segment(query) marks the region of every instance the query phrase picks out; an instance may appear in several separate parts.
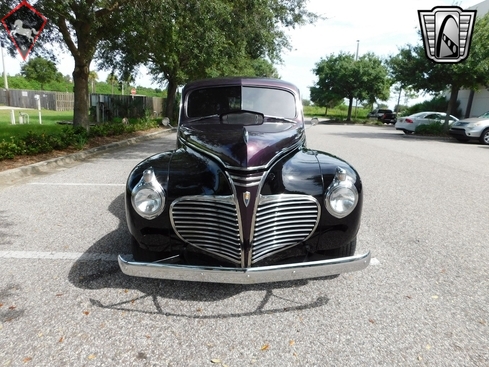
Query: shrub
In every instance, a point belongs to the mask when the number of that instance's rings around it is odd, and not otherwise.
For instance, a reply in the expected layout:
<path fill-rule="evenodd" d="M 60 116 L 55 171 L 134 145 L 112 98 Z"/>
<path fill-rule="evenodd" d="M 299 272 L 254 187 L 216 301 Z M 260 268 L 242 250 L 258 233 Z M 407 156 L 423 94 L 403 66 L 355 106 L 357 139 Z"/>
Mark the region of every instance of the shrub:
<path fill-rule="evenodd" d="M 429 124 L 421 125 L 417 126 L 415 130 L 415 133 L 421 135 L 436 135 L 434 136 L 446 135 L 446 131 L 443 122 L 437 122 L 439 121 Z"/>
<path fill-rule="evenodd" d="M 443 96 L 438 96 L 431 99 L 432 100 L 425 101 L 414 105 L 410 107 L 405 111 L 403 112 L 402 116 L 408 116 L 419 112 L 430 111 L 446 112 L 448 105 L 448 100 Z M 460 108 L 460 101 L 457 101 L 457 106 L 456 104 L 457 112 L 455 116 L 459 117 L 463 114 Z"/>
<path fill-rule="evenodd" d="M 158 121 L 147 117 L 125 125 L 121 123 L 108 123 L 92 126 L 89 133 L 84 128 L 68 126 L 64 127 L 60 133 L 53 134 L 37 133 L 30 131 L 25 136 L 15 137 L 11 137 L 8 141 L 4 139 L 0 142 L 0 160 L 13 158 L 20 155 L 32 155 L 65 149 L 71 147 L 78 149 L 82 149 L 87 143 L 90 138 L 96 137 L 120 135 L 141 130 L 147 130 L 153 128 L 158 127 Z"/>

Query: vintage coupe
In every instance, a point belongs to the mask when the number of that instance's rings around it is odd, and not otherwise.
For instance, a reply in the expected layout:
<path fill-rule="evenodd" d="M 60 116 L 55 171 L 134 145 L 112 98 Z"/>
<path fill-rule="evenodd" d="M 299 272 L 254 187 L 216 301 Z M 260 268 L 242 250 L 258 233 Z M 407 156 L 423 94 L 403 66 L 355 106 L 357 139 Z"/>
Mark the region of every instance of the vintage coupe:
<path fill-rule="evenodd" d="M 358 174 L 348 163 L 332 155 L 306 148 L 305 124 L 299 90 L 293 85 L 282 80 L 254 78 L 218 78 L 192 82 L 183 87 L 176 149 L 149 157 L 135 167 L 127 179 L 125 207 L 128 226 L 132 239 L 133 258 L 119 256 L 120 269 L 127 275 L 165 279 L 244 284 L 315 278 L 364 269 L 370 263 L 370 252 L 355 255 L 357 235 L 360 226 L 363 196 L 362 183 Z"/>

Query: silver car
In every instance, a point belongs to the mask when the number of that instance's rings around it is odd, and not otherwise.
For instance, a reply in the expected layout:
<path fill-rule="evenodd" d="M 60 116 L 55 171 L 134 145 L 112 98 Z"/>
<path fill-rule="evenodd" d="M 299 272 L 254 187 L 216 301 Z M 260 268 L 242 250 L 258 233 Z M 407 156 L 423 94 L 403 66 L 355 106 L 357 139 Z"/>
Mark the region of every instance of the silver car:
<path fill-rule="evenodd" d="M 489 111 L 476 118 L 469 118 L 457 121 L 451 127 L 449 131 L 450 135 L 456 139 L 461 142 L 466 142 L 472 139 L 476 139 L 482 144 L 489 145 Z"/>
<path fill-rule="evenodd" d="M 395 126 L 396 130 L 400 130 L 407 134 L 413 134 L 418 126 L 432 124 L 438 122 L 442 123 L 445 121 L 446 113 L 441 112 L 427 111 L 417 113 L 403 117 L 398 117 Z M 448 124 L 451 125 L 459 120 L 454 116 L 450 115 Z"/>

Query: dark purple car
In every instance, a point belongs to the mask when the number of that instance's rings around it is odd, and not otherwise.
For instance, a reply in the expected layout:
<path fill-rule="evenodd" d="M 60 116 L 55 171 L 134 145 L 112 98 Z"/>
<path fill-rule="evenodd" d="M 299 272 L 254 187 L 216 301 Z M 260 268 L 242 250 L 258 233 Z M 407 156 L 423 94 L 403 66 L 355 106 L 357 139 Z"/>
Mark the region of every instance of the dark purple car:
<path fill-rule="evenodd" d="M 354 256 L 361 217 L 363 194 L 360 176 L 348 163 L 332 155 L 306 148 L 305 125 L 299 91 L 295 86 L 282 80 L 250 78 L 220 78 L 193 82 L 184 86 L 177 135 L 177 149 L 152 156 L 138 164 L 129 175 L 126 190 L 126 217 L 132 240 L 133 259 L 119 258 L 119 264 L 124 274 L 153 278 L 224 283 L 260 283 L 323 277 L 365 268 L 370 263 L 370 252 Z"/>

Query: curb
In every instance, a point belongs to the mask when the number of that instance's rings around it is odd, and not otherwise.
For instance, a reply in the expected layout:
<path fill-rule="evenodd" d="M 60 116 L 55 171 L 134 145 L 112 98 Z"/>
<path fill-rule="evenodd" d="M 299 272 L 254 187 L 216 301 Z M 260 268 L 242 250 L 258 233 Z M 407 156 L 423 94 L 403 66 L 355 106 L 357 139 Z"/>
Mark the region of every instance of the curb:
<path fill-rule="evenodd" d="M 31 175 L 43 173 L 53 169 L 54 168 L 62 167 L 66 165 L 77 161 L 81 161 L 101 153 L 107 151 L 122 147 L 129 146 L 144 141 L 156 138 L 164 134 L 168 134 L 172 132 L 172 129 L 167 129 L 165 130 L 159 131 L 108 144 L 64 156 L 59 157 L 21 167 L 11 169 L 0 172 L 0 185 L 11 184 L 18 180 Z"/>

